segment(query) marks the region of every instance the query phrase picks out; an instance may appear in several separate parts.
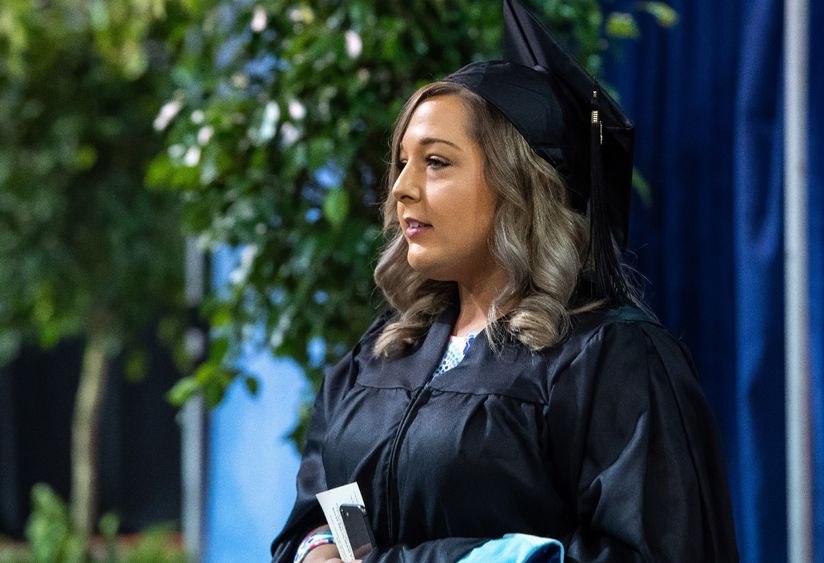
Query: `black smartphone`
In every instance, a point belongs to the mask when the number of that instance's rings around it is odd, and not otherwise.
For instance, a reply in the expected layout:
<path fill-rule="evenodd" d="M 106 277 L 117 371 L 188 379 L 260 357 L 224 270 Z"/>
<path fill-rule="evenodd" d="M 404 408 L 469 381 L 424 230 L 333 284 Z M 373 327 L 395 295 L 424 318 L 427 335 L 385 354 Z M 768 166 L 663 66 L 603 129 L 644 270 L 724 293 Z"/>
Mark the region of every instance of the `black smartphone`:
<path fill-rule="evenodd" d="M 356 559 L 360 559 L 368 554 L 374 546 L 374 538 L 368 518 L 366 510 L 364 506 L 355 504 L 342 504 L 339 508 L 340 512 L 349 541 Z"/>

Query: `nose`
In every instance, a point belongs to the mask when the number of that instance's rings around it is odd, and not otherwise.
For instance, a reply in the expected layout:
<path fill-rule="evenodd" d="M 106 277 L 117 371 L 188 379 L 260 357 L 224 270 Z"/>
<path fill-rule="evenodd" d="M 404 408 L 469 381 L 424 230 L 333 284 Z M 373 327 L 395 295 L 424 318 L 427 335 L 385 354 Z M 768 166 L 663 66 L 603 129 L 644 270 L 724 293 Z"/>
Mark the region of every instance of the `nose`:
<path fill-rule="evenodd" d="M 419 200 L 421 196 L 421 191 L 419 181 L 412 162 L 408 162 L 401 171 L 394 184 L 391 191 L 393 198 L 399 202 L 414 202 Z"/>

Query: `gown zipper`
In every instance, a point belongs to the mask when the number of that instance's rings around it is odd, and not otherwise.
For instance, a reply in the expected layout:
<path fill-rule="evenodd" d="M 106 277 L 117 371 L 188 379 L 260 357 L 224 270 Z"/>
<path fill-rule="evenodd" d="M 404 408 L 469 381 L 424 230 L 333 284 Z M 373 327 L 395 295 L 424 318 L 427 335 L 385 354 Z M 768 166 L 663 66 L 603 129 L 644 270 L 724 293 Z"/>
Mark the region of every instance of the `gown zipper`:
<path fill-rule="evenodd" d="M 405 433 L 410 425 L 415 412 L 424 395 L 428 395 L 430 390 L 430 384 L 434 378 L 434 372 L 424 386 L 419 389 L 410 402 L 399 425 L 390 451 L 390 455 L 387 480 L 387 520 L 388 538 L 390 542 L 395 542 L 393 524 L 394 515 L 393 504 L 393 495 L 397 495 L 397 487 L 394 482 L 395 478 L 395 468 L 399 455 L 400 443 Z"/>

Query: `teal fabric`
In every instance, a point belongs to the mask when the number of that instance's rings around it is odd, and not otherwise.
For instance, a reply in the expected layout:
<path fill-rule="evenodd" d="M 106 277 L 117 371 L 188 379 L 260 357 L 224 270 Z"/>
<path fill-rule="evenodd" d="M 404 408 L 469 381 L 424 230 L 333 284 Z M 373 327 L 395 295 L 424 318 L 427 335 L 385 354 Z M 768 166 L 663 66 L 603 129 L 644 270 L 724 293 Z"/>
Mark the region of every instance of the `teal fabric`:
<path fill-rule="evenodd" d="M 514 533 L 505 535 L 501 538 L 489 541 L 474 549 L 459 561 L 459 563 L 487 563 L 491 561 L 498 563 L 563 563 L 564 557 L 564 547 L 559 541 L 552 539 L 525 534 Z"/>

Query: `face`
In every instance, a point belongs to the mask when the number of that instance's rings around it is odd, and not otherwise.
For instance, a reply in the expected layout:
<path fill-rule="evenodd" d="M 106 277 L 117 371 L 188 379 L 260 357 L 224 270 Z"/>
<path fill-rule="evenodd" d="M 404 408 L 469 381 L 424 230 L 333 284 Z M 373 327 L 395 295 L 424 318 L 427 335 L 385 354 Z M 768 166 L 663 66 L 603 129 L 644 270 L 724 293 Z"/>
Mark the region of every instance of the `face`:
<path fill-rule="evenodd" d="M 392 195 L 396 202 L 398 218 L 408 245 L 407 259 L 411 267 L 431 279 L 471 284 L 480 281 L 497 269 L 489 248 L 495 205 L 495 197 L 484 177 L 484 157 L 480 146 L 471 138 L 467 129 L 468 113 L 462 101 L 455 95 L 432 97 L 420 104 L 413 113 L 401 141 L 399 160 L 402 170 L 392 189 Z"/>

